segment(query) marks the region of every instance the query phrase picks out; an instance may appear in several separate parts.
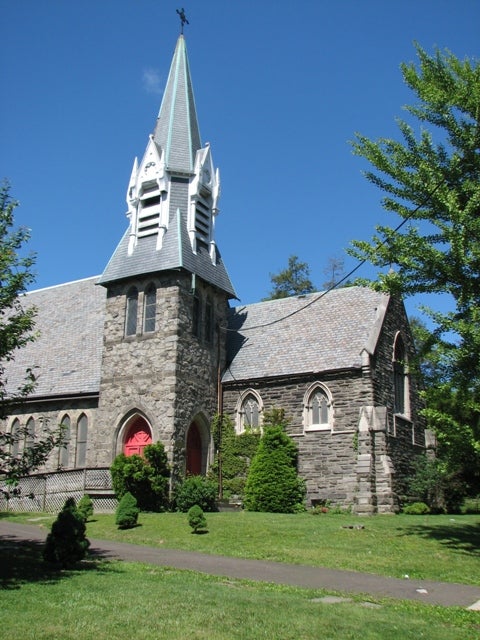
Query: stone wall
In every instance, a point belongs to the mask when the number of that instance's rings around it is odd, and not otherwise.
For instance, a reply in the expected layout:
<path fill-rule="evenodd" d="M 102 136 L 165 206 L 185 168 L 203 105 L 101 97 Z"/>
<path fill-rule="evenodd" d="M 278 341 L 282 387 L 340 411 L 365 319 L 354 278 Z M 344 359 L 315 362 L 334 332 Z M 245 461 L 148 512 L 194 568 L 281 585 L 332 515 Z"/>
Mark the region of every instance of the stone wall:
<path fill-rule="evenodd" d="M 68 464 L 61 464 L 60 452 L 58 447 L 53 451 L 41 471 L 46 472 L 56 471 L 60 468 L 74 468 L 76 464 L 76 440 L 78 420 L 82 415 L 86 416 L 88 429 L 87 450 L 87 461 L 90 456 L 94 447 L 98 400 L 97 395 L 83 398 L 59 398 L 47 401 L 37 400 L 26 401 L 14 408 L 4 422 L 7 432 L 11 430 L 13 422 L 18 418 L 20 427 L 25 427 L 31 417 L 35 422 L 35 436 L 41 438 L 45 428 L 55 429 L 64 421 L 67 415 L 70 419 L 70 441 L 68 449 Z"/>
<path fill-rule="evenodd" d="M 386 456 L 393 470 L 391 476 L 392 488 L 397 504 L 401 503 L 401 496 L 405 493 L 406 479 L 412 472 L 412 462 L 416 456 L 425 451 L 425 421 L 420 414 L 423 404 L 420 395 L 421 385 L 414 372 L 413 361 L 415 357 L 414 344 L 403 303 L 399 298 L 391 297 L 388 309 L 374 358 L 372 358 L 372 376 L 375 405 L 386 407 L 386 421 L 382 455 Z M 409 394 L 406 415 L 396 415 L 394 411 L 393 372 L 393 354 L 395 338 L 400 332 L 406 349 Z M 377 433 L 377 441 L 381 437 Z"/>
<path fill-rule="evenodd" d="M 413 341 L 402 301 L 391 298 L 375 344 L 376 348 L 373 355 L 364 352 L 362 368 L 333 372 L 327 372 L 314 376 L 292 376 L 286 379 L 236 381 L 224 385 L 224 412 L 235 420 L 241 394 L 252 388 L 262 399 L 264 411 L 283 407 L 288 421 L 287 432 L 295 439 L 299 452 L 299 473 L 305 479 L 307 487 L 307 504 L 326 501 L 345 506 L 352 506 L 359 514 L 390 513 L 398 510 L 407 477 L 411 472 L 411 463 L 415 456 L 424 451 L 424 425 L 419 414 L 421 406 L 418 383 L 410 370 L 409 377 L 408 416 L 394 416 L 393 352 L 396 335 L 400 332 L 404 342 L 408 360 L 412 361 L 414 354 Z M 304 404 L 307 391 L 314 382 L 322 382 L 331 393 L 333 408 L 333 424 L 330 430 L 309 431 L 304 429 Z"/>
<path fill-rule="evenodd" d="M 356 437 L 360 411 L 363 406 L 372 402 L 372 393 L 369 382 L 360 369 L 328 373 L 318 376 L 303 376 L 295 378 L 251 381 L 248 385 L 229 384 L 224 386 L 224 412 L 235 421 L 235 414 L 240 394 L 248 388 L 255 390 L 261 397 L 265 412 L 275 408 L 283 408 L 288 422 L 287 432 L 294 438 L 299 450 L 299 474 L 305 479 L 307 487 L 307 505 L 320 501 L 328 501 L 346 506 L 352 504 L 356 482 Z M 306 431 L 304 427 L 304 405 L 306 393 L 314 382 L 322 382 L 330 391 L 333 404 L 333 423 L 332 430 Z"/>
<path fill-rule="evenodd" d="M 218 369 L 224 365 L 225 345 L 219 343 L 221 328 L 226 325 L 227 302 L 226 295 L 183 272 L 169 272 L 150 279 L 145 278 L 126 284 L 116 284 L 110 287 L 107 298 L 98 424 L 93 457 L 89 459 L 89 464 L 96 466 L 110 465 L 113 456 L 120 451 L 125 420 L 133 411 L 142 414 L 151 426 L 154 441 L 161 441 L 174 468 L 174 477 L 183 474 L 186 432 L 193 419 L 200 419 L 205 425 L 209 424 L 216 410 Z M 193 284 L 203 303 L 209 295 L 213 304 L 213 332 L 211 340 L 206 340 L 203 329 L 198 337 L 192 334 Z M 157 288 L 156 332 L 142 334 L 143 292 L 151 281 Z M 139 291 L 138 309 L 139 319 L 137 336 L 124 336 L 126 293 L 133 283 Z"/>

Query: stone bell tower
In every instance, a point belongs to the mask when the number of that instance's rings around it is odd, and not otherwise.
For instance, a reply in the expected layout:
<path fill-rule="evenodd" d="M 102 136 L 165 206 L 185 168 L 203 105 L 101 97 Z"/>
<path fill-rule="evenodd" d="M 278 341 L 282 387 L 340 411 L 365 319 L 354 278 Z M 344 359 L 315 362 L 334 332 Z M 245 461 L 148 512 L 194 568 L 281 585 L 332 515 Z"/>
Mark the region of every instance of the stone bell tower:
<path fill-rule="evenodd" d="M 217 409 L 219 371 L 224 368 L 228 301 L 236 296 L 215 241 L 215 228 L 220 190 L 219 171 L 214 167 L 210 146 L 201 144 L 184 34 L 178 38 L 157 120 L 141 161 L 134 161 L 126 197 L 129 225 L 99 280 L 107 292 L 98 425 L 95 446 L 97 465 L 109 465 L 119 452 L 137 453 L 148 443 L 162 441 L 172 464 L 174 482 L 188 473 L 206 473 L 212 454 L 210 423 Z"/>

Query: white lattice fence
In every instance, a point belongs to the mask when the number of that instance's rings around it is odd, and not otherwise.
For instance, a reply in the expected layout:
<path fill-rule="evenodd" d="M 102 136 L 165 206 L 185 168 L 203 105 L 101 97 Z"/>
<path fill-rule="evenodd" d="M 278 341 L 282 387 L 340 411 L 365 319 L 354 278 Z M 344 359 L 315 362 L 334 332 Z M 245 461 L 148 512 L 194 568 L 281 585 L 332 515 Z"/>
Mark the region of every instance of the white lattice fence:
<path fill-rule="evenodd" d="M 73 497 L 76 502 L 85 494 L 91 495 L 95 511 L 107 513 L 115 511 L 117 503 L 112 489 L 110 472 L 108 468 L 91 469 L 64 471 L 41 475 L 22 478 L 13 491 L 4 484 L 0 484 L 0 510 L 9 510 L 17 512 L 34 512 L 38 511 L 59 512 L 68 498 Z"/>

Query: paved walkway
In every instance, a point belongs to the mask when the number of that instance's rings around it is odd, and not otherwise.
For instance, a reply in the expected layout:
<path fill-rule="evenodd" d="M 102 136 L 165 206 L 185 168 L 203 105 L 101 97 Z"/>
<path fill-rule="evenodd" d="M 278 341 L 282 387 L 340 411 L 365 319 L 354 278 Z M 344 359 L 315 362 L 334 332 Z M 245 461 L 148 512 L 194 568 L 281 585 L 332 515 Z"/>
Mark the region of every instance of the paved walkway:
<path fill-rule="evenodd" d="M 398 599 L 405 599 L 446 606 L 459 606 L 480 611 L 480 587 L 458 584 L 436 582 L 427 580 L 415 580 L 390 578 L 369 574 L 300 565 L 210 555 L 199 553 L 141 546 L 116 542 L 90 539 L 90 551 L 98 556 L 191 570 L 214 575 L 268 582 L 347 593 L 390 597 Z M 22 540 L 44 541 L 47 531 L 37 526 L 19 524 L 0 520 L 0 544 L 5 541 Z"/>

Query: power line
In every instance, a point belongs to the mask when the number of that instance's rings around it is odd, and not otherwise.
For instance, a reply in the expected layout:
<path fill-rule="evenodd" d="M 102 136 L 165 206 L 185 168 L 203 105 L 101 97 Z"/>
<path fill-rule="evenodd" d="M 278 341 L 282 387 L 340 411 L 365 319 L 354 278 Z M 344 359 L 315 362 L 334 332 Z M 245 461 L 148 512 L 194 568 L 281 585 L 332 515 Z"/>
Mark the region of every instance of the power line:
<path fill-rule="evenodd" d="M 329 293 L 337 288 L 361 268 L 368 260 L 364 258 L 352 269 L 336 283 L 307 303 L 303 306 L 282 317 L 263 324 L 243 328 L 242 331 L 250 331 L 271 326 L 281 322 L 305 310 L 325 297 Z M 444 179 L 437 184 L 421 203 L 406 216 L 393 230 L 394 233 L 398 232 L 430 199 L 445 181 Z M 386 244 L 387 239 L 385 239 L 377 245 L 377 250 Z M 238 333 L 237 329 L 230 329 L 227 327 L 227 331 Z"/>

